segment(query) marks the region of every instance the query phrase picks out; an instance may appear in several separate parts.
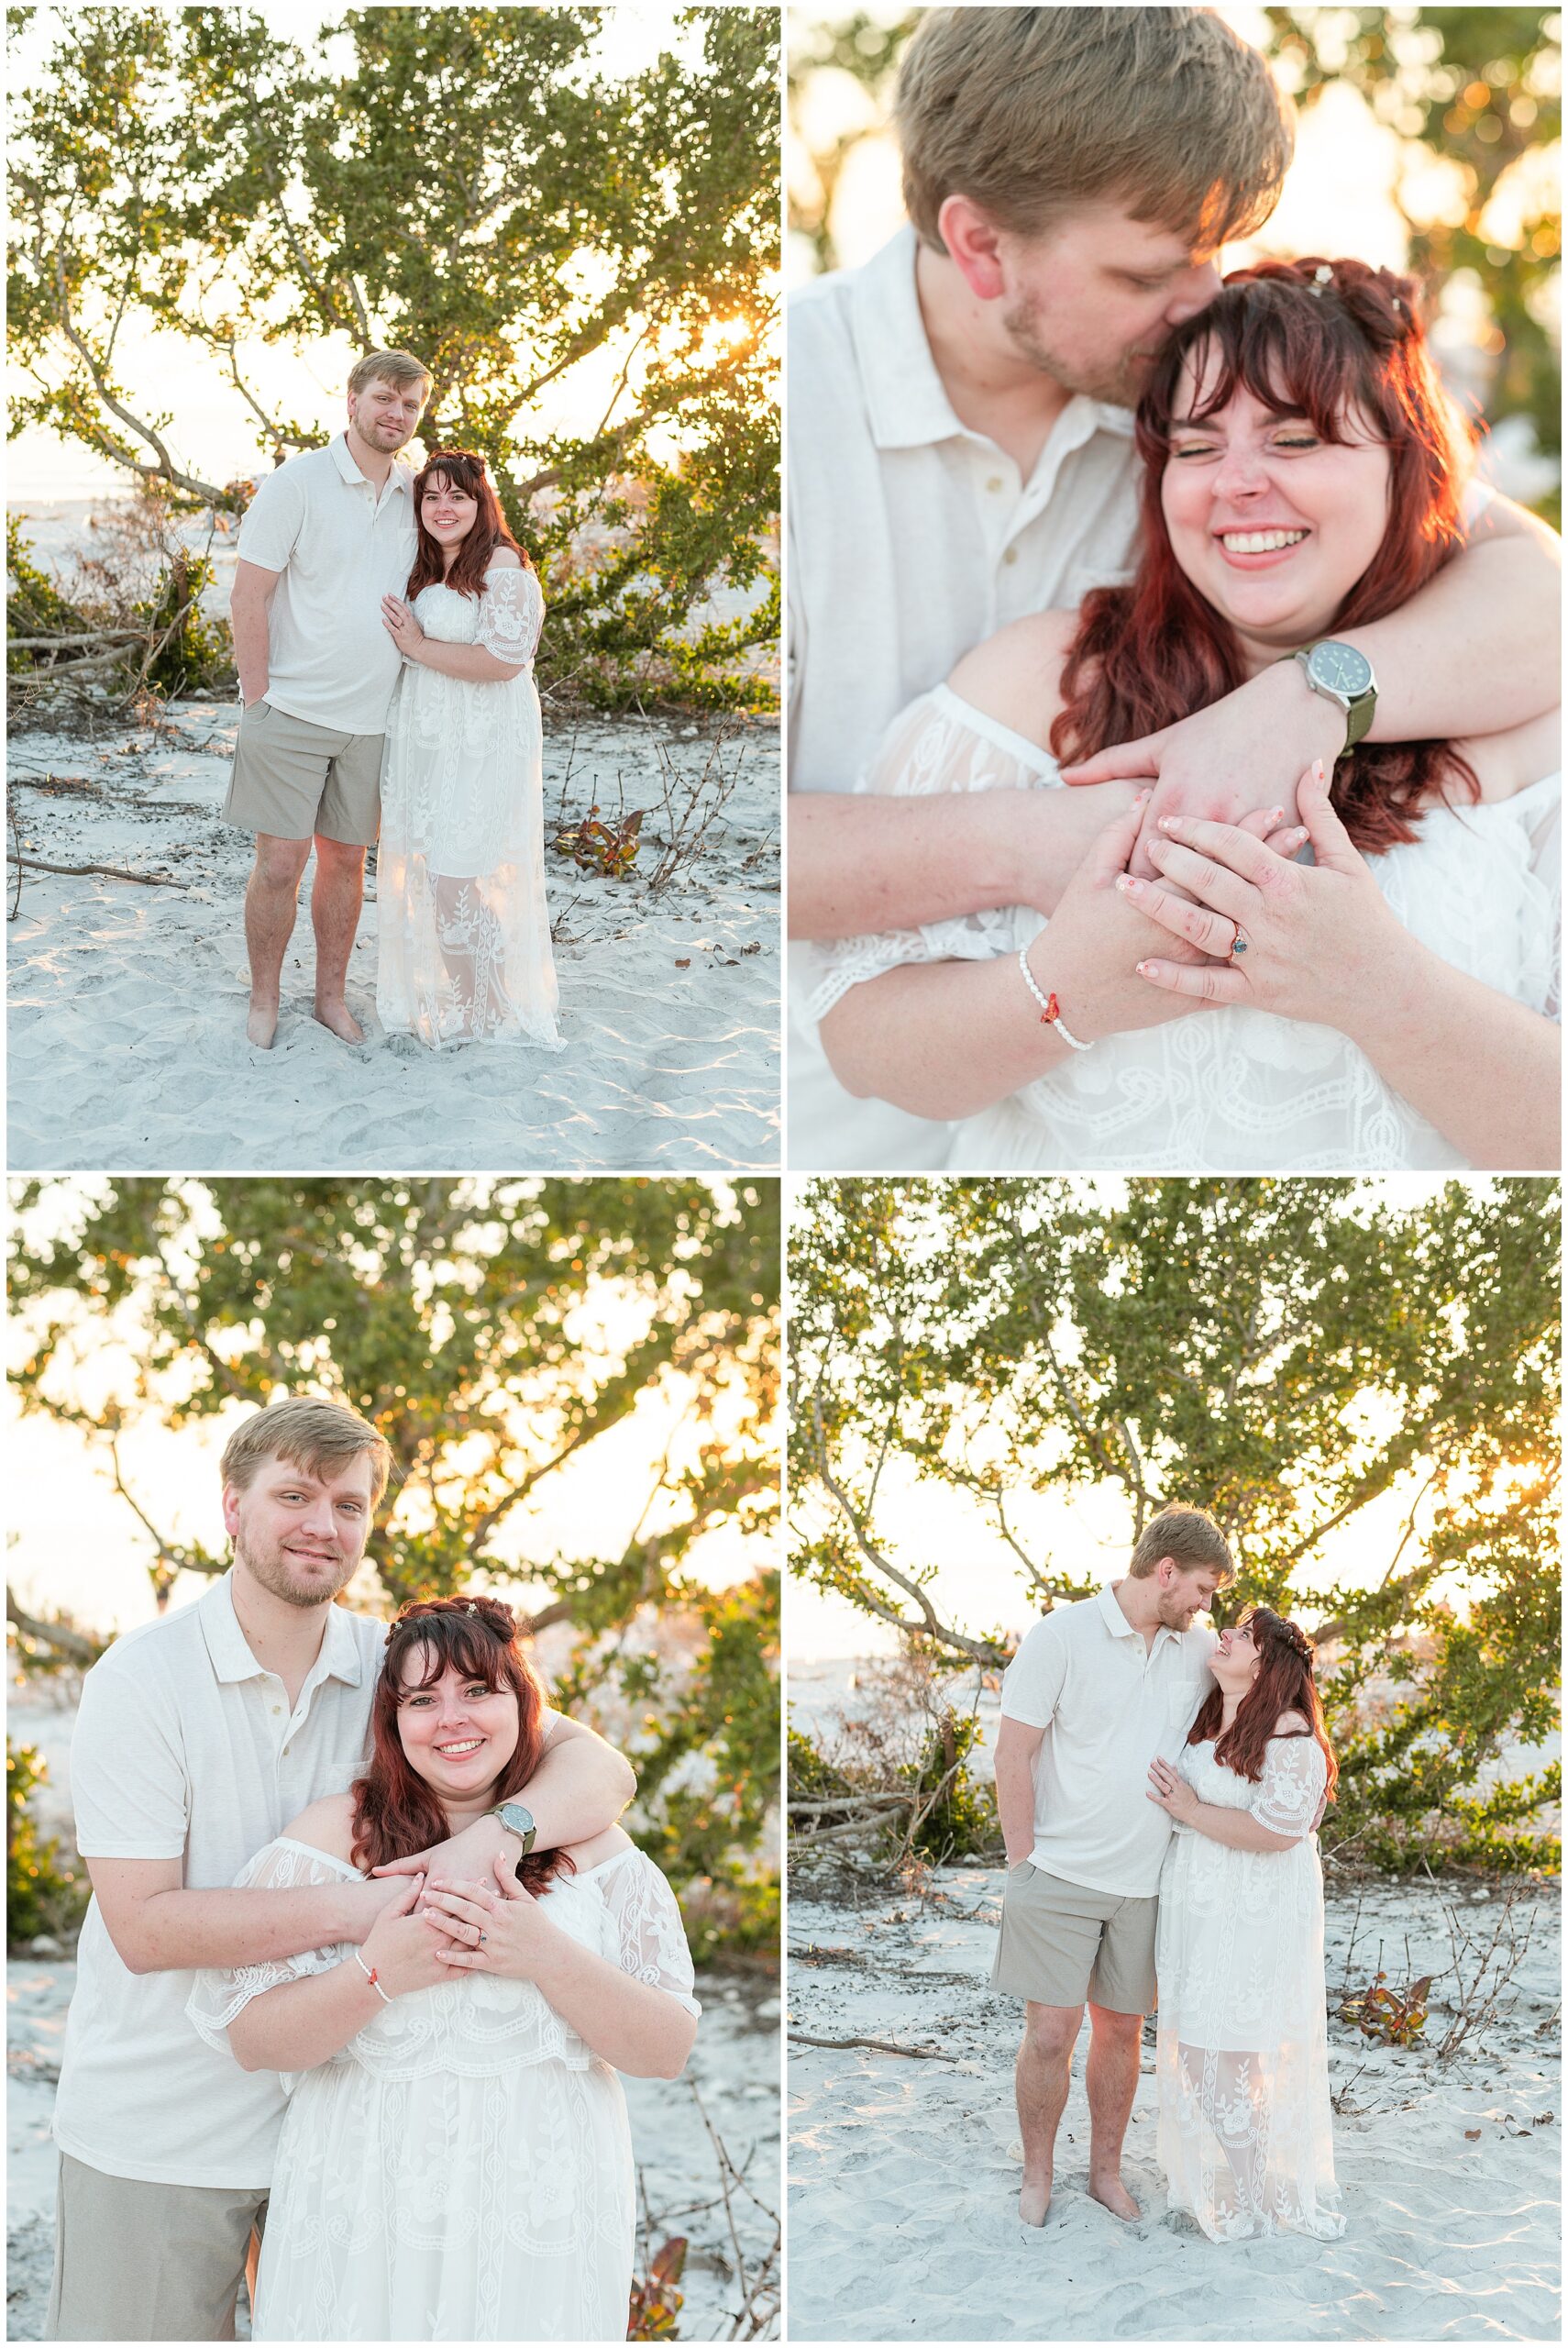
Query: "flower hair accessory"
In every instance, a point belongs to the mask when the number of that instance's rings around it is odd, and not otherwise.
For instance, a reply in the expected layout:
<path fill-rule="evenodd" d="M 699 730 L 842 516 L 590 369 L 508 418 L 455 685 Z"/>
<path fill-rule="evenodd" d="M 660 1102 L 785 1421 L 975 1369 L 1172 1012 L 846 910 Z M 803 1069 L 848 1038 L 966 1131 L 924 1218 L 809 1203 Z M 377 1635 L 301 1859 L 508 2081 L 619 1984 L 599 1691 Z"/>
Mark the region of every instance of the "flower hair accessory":
<path fill-rule="evenodd" d="M 1313 282 L 1309 289 L 1315 298 L 1320 298 L 1324 286 L 1333 284 L 1333 271 L 1331 265 L 1324 262 L 1320 264 L 1314 273 Z"/>

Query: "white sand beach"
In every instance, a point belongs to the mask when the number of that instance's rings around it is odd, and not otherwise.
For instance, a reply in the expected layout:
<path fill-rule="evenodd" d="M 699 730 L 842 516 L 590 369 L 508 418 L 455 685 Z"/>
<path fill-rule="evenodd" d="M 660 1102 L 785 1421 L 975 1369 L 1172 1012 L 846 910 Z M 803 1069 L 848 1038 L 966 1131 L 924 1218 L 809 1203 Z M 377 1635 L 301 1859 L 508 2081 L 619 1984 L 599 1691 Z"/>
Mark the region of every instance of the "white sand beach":
<path fill-rule="evenodd" d="M 1327 2243 L 1289 2236 L 1218 2246 L 1169 2214 L 1155 2159 L 1152 2032 L 1122 2173 L 1144 2214 L 1125 2225 L 1087 2195 L 1088 2123 L 1080 2051 L 1058 2144 L 1056 2195 L 1045 2227 L 1028 2230 L 1015 2217 L 1020 2156 L 1011 2077 L 1021 2009 L 987 1987 L 1003 1881 L 999 1868 L 938 1869 L 921 1896 L 889 1897 L 867 1871 L 862 1904 L 823 1897 L 796 1876 L 790 1904 L 789 2030 L 813 2038 L 870 2037 L 925 2050 L 925 2057 L 790 2043 L 790 2331 L 795 2340 L 1497 2340 L 1560 2338 L 1560 1919 L 1557 1886 L 1528 1887 L 1537 1915 L 1510 2008 L 1475 2053 L 1438 2061 L 1452 1984 L 1435 1983 L 1426 2048 L 1372 2047 L 1331 2016 L 1330 2057 L 1337 2165 L 1349 2224 L 1342 2239 Z M 1448 1965 L 1447 1899 L 1471 1931 L 1496 1911 L 1498 1888 L 1458 1880 L 1438 1886 L 1378 1881 L 1364 1893 L 1351 1978 L 1364 1987 L 1382 1955 L 1395 1987 L 1415 1974 Z M 1328 1980 L 1338 1996 L 1357 1894 L 1336 1884 L 1328 1909 Z"/>
<path fill-rule="evenodd" d="M 373 880 L 350 966 L 348 998 L 367 1034 L 362 1047 L 346 1046 L 311 1017 L 313 945 L 304 905 L 284 967 L 282 1017 L 271 1052 L 248 1045 L 242 901 L 251 842 L 220 821 L 237 712 L 183 702 L 157 728 L 127 722 L 94 742 L 48 731 L 19 733 L 9 745 L 14 854 L 50 864 L 116 866 L 138 879 L 9 868 L 9 1158 L 12 1170 L 767 1170 L 778 1165 L 779 783 L 777 727 L 768 720 L 741 724 L 713 759 L 735 781 L 693 859 L 658 893 L 647 886 L 666 839 L 660 750 L 687 792 L 713 757 L 712 729 L 638 718 L 546 721 L 545 784 L 547 836 L 558 815 L 646 808 L 637 877 L 621 881 L 582 873 L 552 850 L 547 871 L 566 1049 L 555 1054 L 511 1046 L 429 1050 L 409 1036 L 385 1037 L 376 1023 Z"/>

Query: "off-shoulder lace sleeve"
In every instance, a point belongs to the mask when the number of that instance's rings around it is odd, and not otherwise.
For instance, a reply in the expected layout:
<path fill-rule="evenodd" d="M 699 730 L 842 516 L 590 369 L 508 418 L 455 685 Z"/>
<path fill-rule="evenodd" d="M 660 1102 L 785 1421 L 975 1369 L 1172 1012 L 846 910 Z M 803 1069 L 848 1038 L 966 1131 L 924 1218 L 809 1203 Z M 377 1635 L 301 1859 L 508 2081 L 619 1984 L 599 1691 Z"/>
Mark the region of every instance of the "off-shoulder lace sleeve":
<path fill-rule="evenodd" d="M 1047 753 L 943 686 L 921 696 L 892 721 L 856 787 L 857 792 L 903 796 L 1037 787 L 1062 788 L 1055 762 Z M 1032 943 L 1044 923 L 1032 908 L 990 908 L 917 928 L 814 943 L 810 951 L 802 1008 L 808 1024 L 819 1024 L 851 988 L 901 965 L 948 960 L 986 960 Z"/>
<path fill-rule="evenodd" d="M 669 1885 L 657 1867 L 640 1852 L 631 1851 L 604 1873 L 603 1894 L 616 1933 L 616 1953 L 623 1970 L 632 1977 L 666 1990 L 696 2017 L 702 2009 L 693 1996 L 694 1972 L 679 1907 Z"/>
<path fill-rule="evenodd" d="M 229 1970 L 206 1969 L 197 1972 L 185 2010 L 201 2038 L 219 2051 L 228 2053 L 227 2029 L 250 1999 L 285 1982 L 332 1969 L 350 1953 L 347 1944 Z M 315 1887 L 357 1878 L 354 1869 L 302 1844 L 282 1839 L 268 1844 L 249 1860 L 236 1879 L 236 1888 L 286 1889 Z"/>
<path fill-rule="evenodd" d="M 516 666 L 530 665 L 535 656 L 544 617 L 544 603 L 536 571 L 507 566 L 492 568 L 486 576 L 484 591 L 479 599 L 476 640 L 497 659 Z"/>
<path fill-rule="evenodd" d="M 1313 1829 L 1327 1783 L 1325 1756 L 1315 1737 L 1299 1734 L 1273 1737 L 1267 1747 L 1263 1775 L 1249 1811 L 1253 1818 L 1275 1833 L 1301 1839 Z"/>

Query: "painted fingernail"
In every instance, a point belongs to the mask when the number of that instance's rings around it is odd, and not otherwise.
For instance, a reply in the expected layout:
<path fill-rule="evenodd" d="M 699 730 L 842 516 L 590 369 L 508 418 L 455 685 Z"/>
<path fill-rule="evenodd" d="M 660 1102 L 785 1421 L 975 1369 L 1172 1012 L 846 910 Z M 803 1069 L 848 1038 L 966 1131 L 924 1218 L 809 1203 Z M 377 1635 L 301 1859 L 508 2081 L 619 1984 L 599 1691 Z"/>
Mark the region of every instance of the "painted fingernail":
<path fill-rule="evenodd" d="M 1137 792 L 1133 804 L 1134 812 L 1143 807 L 1148 802 L 1152 795 L 1151 790 L 1144 790 Z"/>
<path fill-rule="evenodd" d="M 1153 977 L 1158 974 L 1159 967 L 1157 963 L 1141 961 L 1134 966 L 1138 974 L 1149 977 Z"/>
<path fill-rule="evenodd" d="M 1142 893 L 1143 884 L 1137 879 L 1125 874 L 1119 877 L 1116 883 L 1118 889 L 1130 896 L 1136 896 Z"/>
<path fill-rule="evenodd" d="M 1177 829 L 1181 819 L 1167 815 L 1160 818 L 1160 826 L 1163 830 L 1174 832 Z"/>
<path fill-rule="evenodd" d="M 1323 761 L 1320 758 L 1315 761 L 1314 770 L 1317 779 L 1320 784 L 1325 779 L 1325 769 Z"/>
<path fill-rule="evenodd" d="M 1267 819 L 1271 825 L 1279 824 L 1283 819 L 1285 811 L 1282 806 L 1271 809 Z"/>

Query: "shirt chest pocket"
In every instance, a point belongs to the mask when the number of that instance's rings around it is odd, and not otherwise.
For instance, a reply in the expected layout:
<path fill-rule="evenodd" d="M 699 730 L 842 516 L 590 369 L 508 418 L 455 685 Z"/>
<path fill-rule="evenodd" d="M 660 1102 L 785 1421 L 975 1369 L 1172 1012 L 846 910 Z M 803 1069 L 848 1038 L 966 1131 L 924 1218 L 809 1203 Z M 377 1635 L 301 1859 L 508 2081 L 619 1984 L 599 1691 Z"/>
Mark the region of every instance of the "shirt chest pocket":
<path fill-rule="evenodd" d="M 1195 1678 L 1171 1683 L 1166 1691 L 1166 1718 L 1168 1725 L 1184 1733 L 1190 1726 L 1198 1707 L 1199 1683 Z"/>

